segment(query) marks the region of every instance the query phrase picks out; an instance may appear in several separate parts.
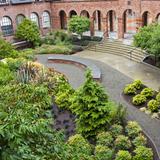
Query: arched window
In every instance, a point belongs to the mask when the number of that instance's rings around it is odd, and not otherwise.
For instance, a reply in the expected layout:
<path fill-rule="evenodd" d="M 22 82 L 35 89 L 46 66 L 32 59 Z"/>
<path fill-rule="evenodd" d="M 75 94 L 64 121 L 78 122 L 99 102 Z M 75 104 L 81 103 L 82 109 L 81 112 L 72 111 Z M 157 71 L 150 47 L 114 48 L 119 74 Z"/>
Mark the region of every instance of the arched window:
<path fill-rule="evenodd" d="M 1 28 L 4 36 L 8 36 L 13 35 L 13 28 L 12 21 L 9 17 L 5 16 L 4 16 L 1 21 Z"/>
<path fill-rule="evenodd" d="M 30 17 L 31 21 L 36 23 L 39 28 L 39 18 L 37 14 L 35 13 L 31 13 Z"/>
<path fill-rule="evenodd" d="M 24 15 L 20 14 L 18 16 L 17 14 L 16 21 L 17 26 L 18 25 L 22 22 L 25 17 Z"/>
<path fill-rule="evenodd" d="M 49 28 L 51 24 L 50 21 L 50 16 L 48 12 L 46 11 L 44 11 L 42 15 L 42 24 L 43 28 Z"/>

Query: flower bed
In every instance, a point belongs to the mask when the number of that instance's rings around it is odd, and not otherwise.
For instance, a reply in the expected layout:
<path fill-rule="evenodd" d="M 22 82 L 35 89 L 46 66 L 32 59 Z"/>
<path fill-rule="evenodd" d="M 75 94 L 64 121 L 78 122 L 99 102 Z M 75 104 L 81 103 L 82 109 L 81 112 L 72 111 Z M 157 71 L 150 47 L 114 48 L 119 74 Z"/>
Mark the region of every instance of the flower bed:
<path fill-rule="evenodd" d="M 146 87 L 140 80 L 135 80 L 133 83 L 129 84 L 126 85 L 123 91 L 123 95 L 127 102 L 128 102 L 137 108 L 149 115 L 151 115 L 152 118 L 155 118 L 160 119 L 160 92 L 157 92 L 155 91 L 151 88 Z"/>

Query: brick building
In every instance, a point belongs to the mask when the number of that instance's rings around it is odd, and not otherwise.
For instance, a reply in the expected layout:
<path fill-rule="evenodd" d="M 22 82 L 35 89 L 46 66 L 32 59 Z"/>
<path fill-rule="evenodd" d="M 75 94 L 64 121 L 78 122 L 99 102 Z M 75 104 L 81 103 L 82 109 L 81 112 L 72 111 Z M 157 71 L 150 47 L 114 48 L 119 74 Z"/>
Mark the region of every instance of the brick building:
<path fill-rule="evenodd" d="M 160 0 L 56 0 L 58 1 L 53 0 L 43 1 L 45 0 L 40 1 L 28 0 L 0 0 L 0 31 L 6 39 L 10 40 L 12 39 L 17 26 L 23 19 L 25 17 L 29 18 L 36 23 L 39 27 L 42 35 L 44 35 L 51 30 L 58 29 L 67 29 L 67 21 L 74 15 L 78 15 L 85 16 L 89 18 L 91 22 L 90 30 L 89 34 L 93 36 L 95 33 L 95 31 L 101 31 L 107 37 L 111 31 L 117 34 L 117 38 L 123 38 L 127 32 L 132 34 L 136 33 L 139 27 L 143 26 L 155 21 L 160 21 Z"/>

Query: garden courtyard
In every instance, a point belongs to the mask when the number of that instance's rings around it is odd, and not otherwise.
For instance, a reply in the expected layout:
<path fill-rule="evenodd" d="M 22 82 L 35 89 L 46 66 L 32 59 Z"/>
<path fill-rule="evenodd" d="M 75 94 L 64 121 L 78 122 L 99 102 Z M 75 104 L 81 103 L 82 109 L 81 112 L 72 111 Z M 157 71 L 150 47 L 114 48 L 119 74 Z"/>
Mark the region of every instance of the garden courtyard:
<path fill-rule="evenodd" d="M 1 38 L 0 41 L 0 132 L 0 159 L 5 160 L 100 160 L 159 160 L 160 148 L 160 93 L 159 86 L 160 78 L 159 59 L 158 55 L 159 51 L 158 47 L 149 42 L 151 35 L 155 43 L 156 39 L 155 33 L 149 34 L 148 48 L 144 47 L 145 43 L 139 42 L 139 37 L 146 35 L 143 29 L 135 36 L 134 47 L 125 45 L 118 41 L 119 47 L 124 54 L 129 55 L 128 59 L 120 55 L 112 54 L 108 52 L 94 50 L 90 51 L 98 46 L 108 49 L 108 45 L 113 52 L 117 52 L 113 42 L 109 42 L 104 46 L 103 38 L 83 36 L 82 33 L 88 30 L 90 23 L 88 19 L 84 17 L 75 16 L 70 20 L 68 28 L 69 32 L 60 30 L 51 32 L 44 37 L 41 37 L 38 28 L 35 23 L 25 18 L 17 29 L 15 35 L 17 39 L 26 40 L 30 47 L 22 48 L 15 47 L 10 43 Z M 155 53 L 155 66 L 141 62 L 133 61 L 131 55 L 131 51 L 135 51 L 135 46 L 137 51 L 135 55 L 143 53 L 139 48 L 144 49 L 153 56 Z M 150 27 L 159 27 L 159 25 L 149 26 Z"/>

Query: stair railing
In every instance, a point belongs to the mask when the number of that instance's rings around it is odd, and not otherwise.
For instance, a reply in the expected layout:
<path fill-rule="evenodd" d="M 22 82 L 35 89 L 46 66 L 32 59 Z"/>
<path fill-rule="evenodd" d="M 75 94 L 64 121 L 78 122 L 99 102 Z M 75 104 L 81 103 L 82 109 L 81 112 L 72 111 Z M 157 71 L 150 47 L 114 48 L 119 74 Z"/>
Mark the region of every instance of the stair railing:
<path fill-rule="evenodd" d="M 106 36 L 104 35 L 108 34 L 108 31 L 106 31 L 104 32 L 102 37 L 103 37 L 101 41 L 96 44 L 95 45 L 95 52 L 97 52 L 97 45 L 102 44 L 103 44 L 106 39 Z"/>

